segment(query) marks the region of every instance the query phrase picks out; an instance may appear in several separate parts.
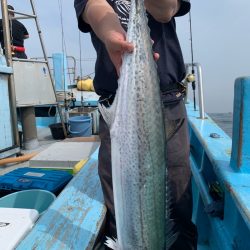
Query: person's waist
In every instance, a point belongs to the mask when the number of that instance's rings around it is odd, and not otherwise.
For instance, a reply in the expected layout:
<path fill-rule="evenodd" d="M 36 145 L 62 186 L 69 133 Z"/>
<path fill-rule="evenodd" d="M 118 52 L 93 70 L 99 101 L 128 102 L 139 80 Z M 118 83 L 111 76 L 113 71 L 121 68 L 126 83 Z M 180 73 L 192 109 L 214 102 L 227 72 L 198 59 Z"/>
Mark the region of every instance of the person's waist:
<path fill-rule="evenodd" d="M 181 82 L 176 82 L 169 84 L 165 87 L 164 86 L 161 90 L 162 95 L 167 94 L 173 91 L 181 91 L 179 92 L 184 93 L 186 90 L 186 86 Z"/>
<path fill-rule="evenodd" d="M 183 93 L 187 90 L 186 89 L 183 83 L 177 82 L 175 83 L 169 84 L 165 89 L 161 91 L 161 93 L 163 96 L 167 94 L 176 91 L 180 91 L 178 92 Z M 106 107 L 110 107 L 112 104 L 115 97 L 115 94 L 112 94 L 108 95 L 102 95 L 99 99 L 99 103 L 102 104 Z"/>
<path fill-rule="evenodd" d="M 99 103 L 105 106 L 106 107 L 110 107 L 112 104 L 114 100 L 115 96 L 115 94 L 111 94 L 109 95 L 102 95 L 99 99 Z"/>

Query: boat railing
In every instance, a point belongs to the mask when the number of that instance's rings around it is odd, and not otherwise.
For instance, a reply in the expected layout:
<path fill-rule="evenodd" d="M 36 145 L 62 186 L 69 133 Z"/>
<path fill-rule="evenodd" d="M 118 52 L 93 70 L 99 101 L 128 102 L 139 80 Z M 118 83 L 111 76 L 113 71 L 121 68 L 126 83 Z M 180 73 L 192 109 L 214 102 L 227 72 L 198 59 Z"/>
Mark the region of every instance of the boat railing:
<path fill-rule="evenodd" d="M 67 66 L 68 67 L 64 69 L 69 77 L 70 78 L 74 79 L 73 80 L 72 82 L 75 82 L 77 78 L 76 73 L 76 58 L 73 56 L 66 56 Z M 53 75 L 54 70 L 53 65 L 53 56 L 49 56 L 47 57 L 50 65 L 50 69 Z M 32 61 L 41 61 L 42 59 L 42 57 L 35 57 L 30 59 Z"/>
<path fill-rule="evenodd" d="M 186 72 L 190 72 L 192 69 L 195 70 L 195 71 L 197 75 L 197 79 L 195 79 L 195 83 L 197 84 L 198 88 L 199 107 L 199 114 L 200 114 L 199 118 L 201 119 L 205 119 L 204 99 L 203 87 L 203 83 L 202 68 L 200 63 L 187 63 L 185 64 L 186 68 Z M 185 99 L 186 101 L 188 100 L 186 99 Z"/>
<path fill-rule="evenodd" d="M 225 250 L 238 249 L 250 249 L 250 243 L 248 240 L 250 233 L 250 147 L 250 88 L 250 77 L 242 77 L 235 80 L 234 99 L 233 126 L 232 140 L 206 113 L 206 119 L 197 119 L 200 111 L 194 109 L 191 102 L 186 105 L 188 114 L 190 135 L 191 157 L 191 168 L 193 176 L 192 180 L 193 194 L 193 220 L 197 224 L 199 235 L 199 245 L 204 247 L 204 249 L 221 249 Z"/>

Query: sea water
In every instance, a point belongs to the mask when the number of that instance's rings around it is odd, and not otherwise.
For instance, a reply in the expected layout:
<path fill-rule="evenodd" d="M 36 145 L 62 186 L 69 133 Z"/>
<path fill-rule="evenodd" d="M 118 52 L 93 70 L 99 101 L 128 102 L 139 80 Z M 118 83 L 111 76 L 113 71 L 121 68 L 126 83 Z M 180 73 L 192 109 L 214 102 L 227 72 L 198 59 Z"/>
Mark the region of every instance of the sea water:
<path fill-rule="evenodd" d="M 233 114 L 231 113 L 208 113 L 208 114 L 217 124 L 220 127 L 231 137 L 232 137 L 232 132 Z"/>

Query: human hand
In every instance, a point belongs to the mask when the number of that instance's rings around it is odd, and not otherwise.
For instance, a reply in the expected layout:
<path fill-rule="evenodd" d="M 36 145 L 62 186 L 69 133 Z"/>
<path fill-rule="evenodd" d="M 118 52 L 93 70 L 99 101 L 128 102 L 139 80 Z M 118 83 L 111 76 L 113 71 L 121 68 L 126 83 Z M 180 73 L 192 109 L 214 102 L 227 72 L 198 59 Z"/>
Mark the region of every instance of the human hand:
<path fill-rule="evenodd" d="M 122 56 L 125 52 L 129 53 L 133 53 L 134 48 L 133 44 L 126 41 L 126 34 L 124 30 L 124 32 L 110 31 L 105 41 L 105 45 L 111 60 L 115 67 L 117 72 L 118 76 L 120 75 L 120 68 L 122 64 Z M 157 52 L 152 55 L 154 56 L 154 60 L 156 61 L 158 60 L 160 56 Z"/>
<path fill-rule="evenodd" d="M 95 33 L 99 38 L 104 43 L 108 53 L 111 60 L 114 65 L 119 77 L 120 72 L 120 68 L 122 63 L 122 57 L 125 52 L 132 53 L 134 48 L 133 44 L 126 41 L 126 33 L 122 27 L 120 23 L 119 19 L 117 15 L 114 11 L 112 7 L 108 4 L 106 0 L 88 0 L 87 4 L 82 14 L 82 19 L 90 25 Z M 154 56 L 155 60 L 158 60 L 159 56 L 160 55 L 155 53 Z"/>
<path fill-rule="evenodd" d="M 159 60 L 160 56 L 160 54 L 155 52 L 153 52 L 153 56 L 155 61 L 157 62 Z M 152 44 L 153 47 L 154 42 L 155 41 L 151 40 Z"/>
<path fill-rule="evenodd" d="M 132 53 L 134 48 L 133 44 L 126 41 L 126 35 L 125 31 L 116 32 L 118 31 L 113 30 L 107 34 L 107 37 L 104 42 L 109 55 L 111 60 L 115 67 L 117 72 L 118 76 L 120 75 L 120 69 L 122 62 L 122 56 L 125 52 L 130 53 Z"/>

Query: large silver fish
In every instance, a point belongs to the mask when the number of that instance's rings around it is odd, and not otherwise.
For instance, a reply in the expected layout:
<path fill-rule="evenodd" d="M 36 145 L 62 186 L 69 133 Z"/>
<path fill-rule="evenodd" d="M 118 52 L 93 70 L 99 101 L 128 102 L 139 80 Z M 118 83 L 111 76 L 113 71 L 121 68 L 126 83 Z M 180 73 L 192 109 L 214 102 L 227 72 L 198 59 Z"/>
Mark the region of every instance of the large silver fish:
<path fill-rule="evenodd" d="M 130 15 L 127 34 L 127 40 L 135 45 L 133 54 L 125 54 L 123 60 L 116 96 L 113 103 L 109 108 L 99 105 L 100 110 L 104 118 L 110 129 L 112 156 L 112 173 L 117 232 L 117 245 L 112 249 L 133 250 L 138 250 L 142 249 L 153 250 L 158 250 L 167 249 L 170 244 L 169 237 L 171 238 L 171 234 L 168 227 L 170 225 L 166 220 L 169 216 L 166 206 L 167 201 L 166 180 L 165 141 L 164 125 L 160 95 L 159 83 L 156 66 L 153 56 L 152 47 L 144 4 L 143 0 L 131 0 Z M 107 245 L 112 247 L 110 240 Z"/>

